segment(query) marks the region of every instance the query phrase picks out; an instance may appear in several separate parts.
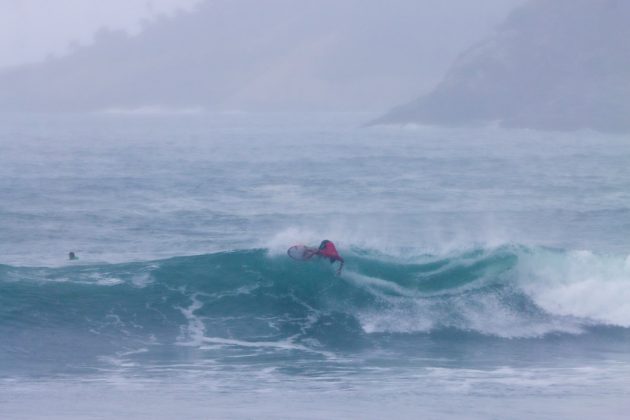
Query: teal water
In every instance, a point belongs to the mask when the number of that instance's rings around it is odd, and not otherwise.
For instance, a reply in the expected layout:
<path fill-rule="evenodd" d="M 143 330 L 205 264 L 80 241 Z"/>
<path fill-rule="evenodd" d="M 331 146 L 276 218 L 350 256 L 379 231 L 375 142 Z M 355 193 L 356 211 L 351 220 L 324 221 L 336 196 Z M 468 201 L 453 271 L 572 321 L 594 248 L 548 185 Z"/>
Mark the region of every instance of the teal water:
<path fill-rule="evenodd" d="M 548 133 L 490 128 L 464 129 L 361 127 L 370 116 L 355 114 L 15 116 L 0 116 L 0 415 L 5 418 L 85 418 L 96 412 L 103 418 L 382 418 L 396 412 L 400 418 L 559 418 L 622 418 L 628 406 L 630 359 L 630 139 L 590 132 Z M 340 277 L 326 261 L 297 262 L 286 257 L 286 248 L 296 243 L 316 244 L 322 239 L 334 240 L 347 263 Z M 69 250 L 78 253 L 79 261 L 66 261 Z"/>

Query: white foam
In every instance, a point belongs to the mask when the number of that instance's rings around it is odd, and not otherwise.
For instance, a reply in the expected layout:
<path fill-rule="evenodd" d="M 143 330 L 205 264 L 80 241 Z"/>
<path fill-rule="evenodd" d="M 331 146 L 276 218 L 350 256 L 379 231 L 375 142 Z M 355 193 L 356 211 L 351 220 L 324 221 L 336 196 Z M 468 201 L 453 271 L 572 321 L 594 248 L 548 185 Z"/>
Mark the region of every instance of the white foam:
<path fill-rule="evenodd" d="M 105 114 L 118 115 L 158 115 L 156 116 L 165 115 L 198 115 L 203 113 L 204 109 L 201 107 L 185 107 L 181 108 L 167 107 L 159 105 L 147 105 L 133 108 L 115 107 L 102 110 L 101 113 Z"/>
<path fill-rule="evenodd" d="M 377 309 L 372 308 L 359 310 L 357 315 L 362 327 L 367 333 L 384 332 L 406 333 L 425 332 L 442 328 L 454 328 L 507 338 L 526 337 L 538 337 L 555 332 L 578 334 L 583 332 L 583 326 L 590 322 L 572 313 L 557 313 L 550 316 L 542 313 L 523 311 L 520 306 L 513 307 L 513 300 L 521 292 L 518 285 L 505 284 L 508 278 L 499 279 L 493 269 L 473 282 L 463 284 L 459 287 L 430 292 L 424 292 L 411 288 L 401 286 L 394 282 L 378 278 L 370 277 L 349 271 L 343 275 L 344 279 L 370 292 L 380 303 Z M 436 271 L 449 270 L 454 264 L 458 267 L 466 267 L 479 260 L 479 255 L 468 259 L 461 256 L 456 258 L 448 265 Z M 503 283 L 500 290 L 489 289 L 474 293 L 479 288 L 497 281 Z M 491 257 L 496 250 L 483 254 Z M 513 252 L 520 252 L 516 247 Z"/>
<path fill-rule="evenodd" d="M 606 255 L 599 255 L 584 250 L 565 253 L 542 250 L 537 250 L 519 257 L 519 277 L 520 285 L 534 300 L 540 307 L 553 314 L 585 318 L 608 324 L 626 327 L 630 327 L 630 271 L 629 258 Z"/>
<path fill-rule="evenodd" d="M 391 333 L 406 333 L 427 332 L 441 328 L 456 328 L 506 338 L 529 337 L 539 337 L 553 332 L 578 333 L 582 332 L 580 323 L 570 318 L 544 319 L 537 319 L 512 310 L 496 296 L 484 295 L 473 301 L 471 297 L 450 297 L 439 301 L 423 298 L 380 297 L 386 302 L 385 309 L 360 311 L 357 315 L 364 331 L 368 333 L 386 332 Z"/>
<path fill-rule="evenodd" d="M 143 288 L 150 284 L 154 282 L 154 280 L 153 276 L 149 273 L 139 273 L 141 274 L 134 275 L 131 280 L 132 285 L 139 288 Z"/>
<path fill-rule="evenodd" d="M 373 255 L 380 255 L 387 258 L 411 260 L 433 255 L 447 256 L 460 254 L 473 249 L 494 249 L 511 244 L 508 232 L 490 215 L 480 215 L 474 232 L 463 230 L 452 231 L 444 226 L 434 226 L 430 229 L 421 229 L 421 234 L 412 228 L 402 230 L 399 218 L 385 216 L 379 222 L 356 220 L 347 213 L 326 221 L 310 218 L 305 219 L 303 223 L 295 223 L 277 232 L 269 238 L 260 241 L 257 246 L 267 249 L 271 256 L 284 255 L 290 246 L 300 244 L 316 246 L 324 239 L 332 240 L 342 254 L 354 250 L 368 251 Z"/>
<path fill-rule="evenodd" d="M 179 345 L 194 346 L 200 346 L 204 341 L 204 337 L 206 329 L 202 319 L 195 314 L 195 311 L 203 307 L 203 303 L 198 298 L 198 294 L 194 294 L 191 298 L 192 302 L 190 306 L 186 308 L 179 308 L 189 323 L 185 327 L 181 327 L 181 333 L 177 340 Z"/>
<path fill-rule="evenodd" d="M 263 347 L 292 350 L 312 351 L 309 348 L 293 343 L 288 340 L 278 341 L 249 341 L 216 337 L 203 337 L 203 343 L 216 344 L 226 346 L 249 347 Z M 203 345 L 200 349 L 204 349 Z"/>
<path fill-rule="evenodd" d="M 274 256 L 285 255 L 288 248 L 295 244 L 318 244 L 321 240 L 321 235 L 313 230 L 306 228 L 292 227 L 281 231 L 260 245 L 268 250 L 269 255 Z"/>
<path fill-rule="evenodd" d="M 117 278 L 109 277 L 103 277 L 105 278 L 100 278 L 96 280 L 96 284 L 100 285 L 101 286 L 113 286 L 124 283 L 123 280 Z"/>
<path fill-rule="evenodd" d="M 367 288 L 374 292 L 379 290 L 385 290 L 396 293 L 401 296 L 406 296 L 411 297 L 419 295 L 412 290 L 400 286 L 394 282 L 374 277 L 364 275 L 350 271 L 343 274 L 343 278 L 358 286 Z"/>

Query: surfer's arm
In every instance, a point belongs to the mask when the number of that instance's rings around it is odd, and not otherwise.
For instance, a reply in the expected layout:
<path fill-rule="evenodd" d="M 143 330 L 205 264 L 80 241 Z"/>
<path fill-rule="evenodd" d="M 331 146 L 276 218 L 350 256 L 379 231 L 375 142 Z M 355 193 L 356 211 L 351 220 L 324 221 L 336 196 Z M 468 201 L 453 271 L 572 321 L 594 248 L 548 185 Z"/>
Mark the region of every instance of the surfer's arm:
<path fill-rule="evenodd" d="M 314 255 L 318 254 L 319 250 L 314 248 L 306 248 L 305 252 L 304 250 L 303 258 L 305 259 L 309 259 L 313 257 Z"/>
<path fill-rule="evenodd" d="M 340 257 L 338 260 L 340 264 L 337 270 L 337 275 L 340 275 L 344 265 L 344 261 L 343 258 Z"/>

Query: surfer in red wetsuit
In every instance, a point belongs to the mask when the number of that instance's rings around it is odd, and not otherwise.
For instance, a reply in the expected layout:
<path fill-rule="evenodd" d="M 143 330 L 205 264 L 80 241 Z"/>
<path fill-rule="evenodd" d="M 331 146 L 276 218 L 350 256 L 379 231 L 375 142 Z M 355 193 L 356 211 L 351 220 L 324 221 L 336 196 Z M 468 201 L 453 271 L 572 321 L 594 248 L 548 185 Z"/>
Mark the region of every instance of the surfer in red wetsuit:
<path fill-rule="evenodd" d="M 309 248 L 307 252 L 309 253 L 304 255 L 306 259 L 308 259 L 315 255 L 326 258 L 330 260 L 331 264 L 339 260 L 340 264 L 336 274 L 340 274 L 344 265 L 344 259 L 340 256 L 335 247 L 334 243 L 328 240 L 323 240 L 318 248 Z"/>

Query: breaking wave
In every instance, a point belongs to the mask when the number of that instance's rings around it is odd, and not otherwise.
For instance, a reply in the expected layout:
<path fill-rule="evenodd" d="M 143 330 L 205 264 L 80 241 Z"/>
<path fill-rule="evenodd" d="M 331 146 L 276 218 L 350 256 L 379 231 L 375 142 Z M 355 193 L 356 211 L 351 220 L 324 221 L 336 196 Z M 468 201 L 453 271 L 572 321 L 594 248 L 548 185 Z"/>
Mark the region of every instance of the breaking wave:
<path fill-rule="evenodd" d="M 332 352 L 366 347 L 385 337 L 425 336 L 448 330 L 452 337 L 473 334 L 498 338 L 536 338 L 587 333 L 600 328 L 630 328 L 630 257 L 512 245 L 489 249 L 480 248 L 448 255 L 421 255 L 403 258 L 382 255 L 365 249 L 345 250 L 347 265 L 339 278 L 325 261 L 295 262 L 283 256 L 273 256 L 262 248 L 121 264 L 78 265 L 50 268 L 0 266 L 0 332 L 5 340 L 0 350 L 10 354 L 63 351 L 63 345 L 71 340 L 83 354 L 101 354 L 122 349 L 171 348 L 183 349 L 254 348 L 266 351 Z"/>

